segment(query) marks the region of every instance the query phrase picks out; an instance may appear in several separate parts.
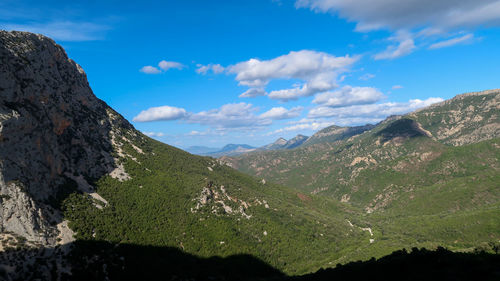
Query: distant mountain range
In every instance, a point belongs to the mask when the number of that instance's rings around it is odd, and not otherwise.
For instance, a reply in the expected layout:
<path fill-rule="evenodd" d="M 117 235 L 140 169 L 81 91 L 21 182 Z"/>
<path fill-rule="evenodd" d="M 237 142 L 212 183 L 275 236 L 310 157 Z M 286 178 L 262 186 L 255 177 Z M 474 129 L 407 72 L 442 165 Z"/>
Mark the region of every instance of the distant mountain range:
<path fill-rule="evenodd" d="M 224 156 L 234 156 L 252 152 L 260 151 L 275 150 L 292 149 L 300 146 L 305 143 L 308 139 L 308 137 L 300 134 L 295 137 L 287 141 L 286 139 L 282 138 L 277 139 L 275 142 L 261 147 L 255 147 L 245 144 L 229 144 L 220 149 L 201 146 L 193 146 L 186 149 L 186 151 L 196 155 L 207 156 L 215 157 L 216 158 Z"/>

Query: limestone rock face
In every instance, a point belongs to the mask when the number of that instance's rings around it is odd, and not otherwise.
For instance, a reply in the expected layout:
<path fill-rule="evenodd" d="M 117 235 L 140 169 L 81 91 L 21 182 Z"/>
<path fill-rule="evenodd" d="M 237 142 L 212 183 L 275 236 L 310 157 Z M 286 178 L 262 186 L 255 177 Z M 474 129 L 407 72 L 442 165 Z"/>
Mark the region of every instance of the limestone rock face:
<path fill-rule="evenodd" d="M 58 232 L 56 225 L 62 221 L 57 209 L 58 201 L 66 192 L 79 188 L 86 192 L 92 192 L 91 182 L 114 170 L 117 166 L 112 156 L 113 148 L 112 139 L 126 131 L 133 132 L 133 127 L 123 118 L 95 96 L 90 88 L 85 74 L 81 67 L 69 58 L 63 49 L 52 40 L 44 36 L 23 32 L 12 32 L 0 31 L 0 220 L 0 232 L 11 232 L 45 245 L 53 245 Z"/>

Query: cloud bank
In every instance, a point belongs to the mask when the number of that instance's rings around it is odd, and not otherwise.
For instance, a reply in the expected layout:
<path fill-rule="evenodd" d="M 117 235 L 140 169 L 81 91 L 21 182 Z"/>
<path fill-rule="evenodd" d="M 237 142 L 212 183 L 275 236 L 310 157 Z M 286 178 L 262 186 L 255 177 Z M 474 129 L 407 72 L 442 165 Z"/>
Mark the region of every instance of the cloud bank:
<path fill-rule="evenodd" d="M 237 103 L 225 104 L 219 108 L 195 113 L 189 112 L 182 108 L 168 106 L 152 107 L 141 112 L 133 118 L 134 122 L 171 121 L 179 120 L 187 123 L 205 125 L 219 130 L 232 129 L 253 129 L 270 125 L 272 124 L 273 120 L 280 120 L 294 118 L 299 116 L 304 108 L 300 107 L 295 107 L 291 109 L 287 109 L 283 107 L 275 107 L 259 115 L 255 113 L 259 110 L 251 104 L 242 103 Z"/>
<path fill-rule="evenodd" d="M 250 89 L 240 95 L 240 97 L 253 97 L 266 95 L 265 87 L 274 79 L 287 80 L 294 79 L 304 81 L 303 85 L 297 85 L 292 88 L 272 91 L 267 94 L 269 98 L 284 101 L 295 100 L 301 97 L 311 96 L 317 93 L 327 91 L 337 87 L 337 78 L 339 74 L 348 71 L 349 67 L 357 61 L 359 57 L 342 56 L 344 57 L 337 57 L 326 53 L 307 50 L 293 52 L 268 60 L 260 60 L 255 58 L 230 66 L 226 69 L 228 73 L 236 74 L 236 79 L 240 85 L 251 87 Z"/>

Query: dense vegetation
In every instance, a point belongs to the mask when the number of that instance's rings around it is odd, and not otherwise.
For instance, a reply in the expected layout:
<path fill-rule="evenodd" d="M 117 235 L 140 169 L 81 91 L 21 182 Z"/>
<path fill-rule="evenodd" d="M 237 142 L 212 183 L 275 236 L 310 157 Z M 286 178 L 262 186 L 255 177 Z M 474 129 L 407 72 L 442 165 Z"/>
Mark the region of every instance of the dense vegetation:
<path fill-rule="evenodd" d="M 212 158 L 195 156 L 142 136 L 124 142 L 121 148 L 125 157 L 119 158 L 130 178 L 123 181 L 107 176 L 95 181 L 98 192 L 108 204 L 95 200 L 86 194 L 72 193 L 62 203 L 65 215 L 80 241 L 104 241 L 113 245 L 134 245 L 146 247 L 173 247 L 202 258 L 216 256 L 225 257 L 241 254 L 250 254 L 287 274 L 301 274 L 347 262 L 381 257 L 402 248 L 423 247 L 434 249 L 441 245 L 456 251 L 470 252 L 479 249 L 494 252 L 493 244 L 500 240 L 500 202 L 499 177 L 500 141 L 497 137 L 459 146 L 452 146 L 437 140 L 429 135 L 413 115 L 402 118 L 390 118 L 376 127 L 354 137 L 342 138 L 334 142 L 323 142 L 292 150 L 250 154 L 233 162 L 241 170 L 257 177 L 251 177 L 236 171 Z"/>
<path fill-rule="evenodd" d="M 359 211 L 359 217 L 373 230 L 375 242 L 346 257 L 345 261 L 383 255 L 403 247 L 425 247 L 434 248 L 440 245 L 459 251 L 469 251 L 500 240 L 500 140 L 498 134 L 499 117 L 497 108 L 499 93 L 480 96 L 465 96 L 400 118 L 396 117 L 389 118 L 371 130 L 351 138 L 328 143 L 320 143 L 289 151 L 275 151 L 263 153 L 254 153 L 231 159 L 224 159 L 243 172 L 285 185 L 305 193 L 313 193 L 317 195 L 342 201 L 344 205 Z M 450 133 L 455 133 L 461 144 L 453 146 Z"/>
<path fill-rule="evenodd" d="M 332 200 L 315 196 L 304 195 L 278 185 L 265 183 L 220 164 L 211 158 L 194 156 L 147 138 L 141 145 L 144 154 L 138 153 L 128 143 L 123 146 L 124 151 L 136 159 L 124 158 L 125 169 L 132 179 L 121 182 L 108 176 L 96 181 L 97 192 L 110 203 L 105 208 L 96 208 L 95 204 L 103 204 L 85 194 L 73 193 L 63 202 L 66 218 L 70 220 L 70 226 L 77 234 L 77 239 L 106 241 L 119 244 L 124 243 L 147 246 L 164 246 L 177 247 L 187 252 L 204 257 L 216 255 L 223 256 L 238 254 L 251 254 L 288 273 L 304 273 L 332 263 L 354 251 L 362 244 L 368 244 L 369 235 L 358 228 L 349 226 L 347 220 L 358 221 L 360 226 L 364 226 L 362 220 L 351 218 L 352 210 Z M 232 213 L 225 212 L 215 197 L 199 210 L 195 209 L 204 186 L 219 191 L 222 184 L 230 197 L 239 201 L 225 200 L 225 204 L 231 206 Z M 249 205 L 245 212 L 248 218 L 238 212 L 241 204 L 241 199 Z"/>

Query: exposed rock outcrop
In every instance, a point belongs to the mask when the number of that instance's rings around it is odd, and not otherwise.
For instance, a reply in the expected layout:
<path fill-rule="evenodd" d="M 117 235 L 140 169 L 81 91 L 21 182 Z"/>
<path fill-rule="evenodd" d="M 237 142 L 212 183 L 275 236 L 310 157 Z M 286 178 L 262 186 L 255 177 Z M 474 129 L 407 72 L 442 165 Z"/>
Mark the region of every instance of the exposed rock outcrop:
<path fill-rule="evenodd" d="M 57 224 L 62 222 L 57 206 L 67 193 L 79 189 L 84 192 L 92 192 L 92 181 L 114 170 L 119 166 L 113 156 L 114 149 L 110 136 L 111 131 L 115 136 L 134 135 L 135 131 L 129 123 L 93 94 L 83 69 L 67 56 L 63 48 L 47 37 L 30 33 L 0 31 L 0 195 L 2 199 L 0 209 L 0 232 L 11 232 L 45 245 L 55 245 L 58 233 Z"/>

